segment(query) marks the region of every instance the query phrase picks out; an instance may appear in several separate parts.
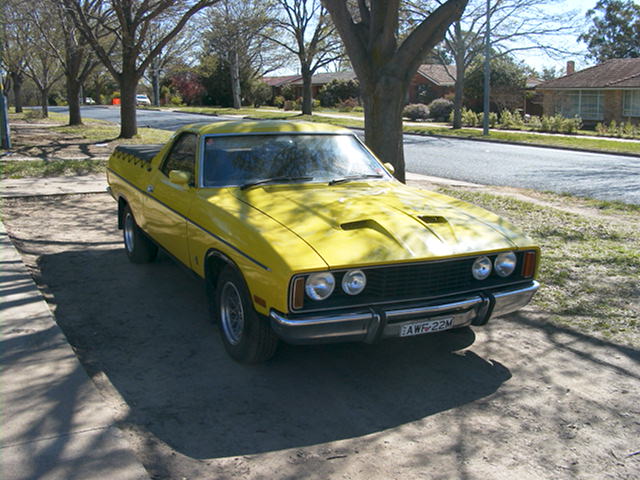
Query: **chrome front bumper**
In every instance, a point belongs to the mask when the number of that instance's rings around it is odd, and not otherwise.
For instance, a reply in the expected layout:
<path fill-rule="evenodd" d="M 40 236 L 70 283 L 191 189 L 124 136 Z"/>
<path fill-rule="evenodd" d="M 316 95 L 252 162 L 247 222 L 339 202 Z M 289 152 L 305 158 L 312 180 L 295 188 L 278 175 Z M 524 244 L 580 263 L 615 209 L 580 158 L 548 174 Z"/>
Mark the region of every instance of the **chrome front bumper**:
<path fill-rule="evenodd" d="M 510 289 L 497 290 L 451 300 L 418 304 L 377 306 L 340 313 L 333 312 L 296 315 L 285 315 L 273 310 L 270 314 L 272 328 L 285 341 L 298 344 L 352 341 L 361 341 L 372 343 L 380 339 L 399 336 L 401 330 L 404 325 L 426 320 L 453 319 L 453 329 L 470 325 L 484 325 L 489 319 L 507 314 L 517 310 L 528 304 L 539 287 L 539 283 L 534 281 L 525 287 L 520 286 Z"/>

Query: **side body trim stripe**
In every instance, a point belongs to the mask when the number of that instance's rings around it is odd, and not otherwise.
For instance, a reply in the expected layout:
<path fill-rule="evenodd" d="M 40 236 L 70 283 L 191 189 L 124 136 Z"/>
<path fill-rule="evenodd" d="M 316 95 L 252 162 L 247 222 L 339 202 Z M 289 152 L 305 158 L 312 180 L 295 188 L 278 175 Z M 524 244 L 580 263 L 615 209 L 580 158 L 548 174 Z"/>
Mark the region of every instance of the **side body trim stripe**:
<path fill-rule="evenodd" d="M 177 215 L 181 217 L 186 221 L 211 236 L 236 252 L 246 258 L 266 271 L 272 270 L 267 266 L 258 261 L 224 239 L 196 223 L 171 207 L 151 195 L 147 192 L 141 189 L 108 167 L 109 172 L 116 176 L 136 190 L 147 197 L 152 199 Z"/>

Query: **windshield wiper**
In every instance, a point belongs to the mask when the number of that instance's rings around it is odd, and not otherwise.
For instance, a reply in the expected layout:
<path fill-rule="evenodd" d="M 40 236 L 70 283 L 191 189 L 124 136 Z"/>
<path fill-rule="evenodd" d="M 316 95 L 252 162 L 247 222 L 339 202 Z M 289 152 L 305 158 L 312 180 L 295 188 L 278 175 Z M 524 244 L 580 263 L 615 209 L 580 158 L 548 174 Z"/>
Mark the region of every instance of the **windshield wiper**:
<path fill-rule="evenodd" d="M 347 176 L 340 178 L 334 179 L 329 182 L 329 185 L 333 185 L 359 179 L 372 178 L 383 178 L 383 175 L 379 174 L 361 174 L 359 175 L 355 175 Z"/>
<path fill-rule="evenodd" d="M 247 183 L 240 186 L 240 190 L 244 190 L 255 186 L 272 183 L 287 182 L 304 181 L 309 180 L 313 180 L 312 176 L 282 176 L 276 177 L 269 178 Z"/>

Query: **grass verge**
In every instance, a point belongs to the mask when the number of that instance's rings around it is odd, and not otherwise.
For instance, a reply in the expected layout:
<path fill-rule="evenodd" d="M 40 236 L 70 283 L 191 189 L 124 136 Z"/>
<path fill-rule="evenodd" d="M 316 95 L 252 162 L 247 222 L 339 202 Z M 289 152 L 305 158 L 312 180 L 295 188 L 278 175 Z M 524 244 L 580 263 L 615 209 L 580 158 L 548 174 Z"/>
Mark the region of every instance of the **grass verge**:
<path fill-rule="evenodd" d="M 0 178 L 7 178 L 16 179 L 28 177 L 50 177 L 80 175 L 85 175 L 105 172 L 107 161 L 103 160 L 83 159 L 85 160 L 59 160 L 5 161 L 0 163 Z"/>
<path fill-rule="evenodd" d="M 539 278 L 542 287 L 533 302 L 549 322 L 578 329 L 591 334 L 597 334 L 618 342 L 640 345 L 640 239 L 637 233 L 640 229 L 639 207 L 563 197 L 562 207 L 584 208 L 585 202 L 603 212 L 591 215 L 567 212 L 556 208 L 499 195 L 454 189 L 440 189 L 444 193 L 481 206 L 506 218 L 524 230 L 541 245 L 542 255 Z M 538 198 L 556 201 L 556 195 L 536 194 Z"/>

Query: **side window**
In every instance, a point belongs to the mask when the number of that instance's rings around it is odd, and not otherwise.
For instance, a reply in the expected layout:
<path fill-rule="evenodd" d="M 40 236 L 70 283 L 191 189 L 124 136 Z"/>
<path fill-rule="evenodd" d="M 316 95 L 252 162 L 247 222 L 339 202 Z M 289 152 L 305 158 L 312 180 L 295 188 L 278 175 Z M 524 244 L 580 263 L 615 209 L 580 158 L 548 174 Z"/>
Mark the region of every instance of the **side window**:
<path fill-rule="evenodd" d="M 168 177 L 170 170 L 180 170 L 190 173 L 192 180 L 195 178 L 195 165 L 197 142 L 197 136 L 192 133 L 183 133 L 173 145 L 160 170 Z"/>

